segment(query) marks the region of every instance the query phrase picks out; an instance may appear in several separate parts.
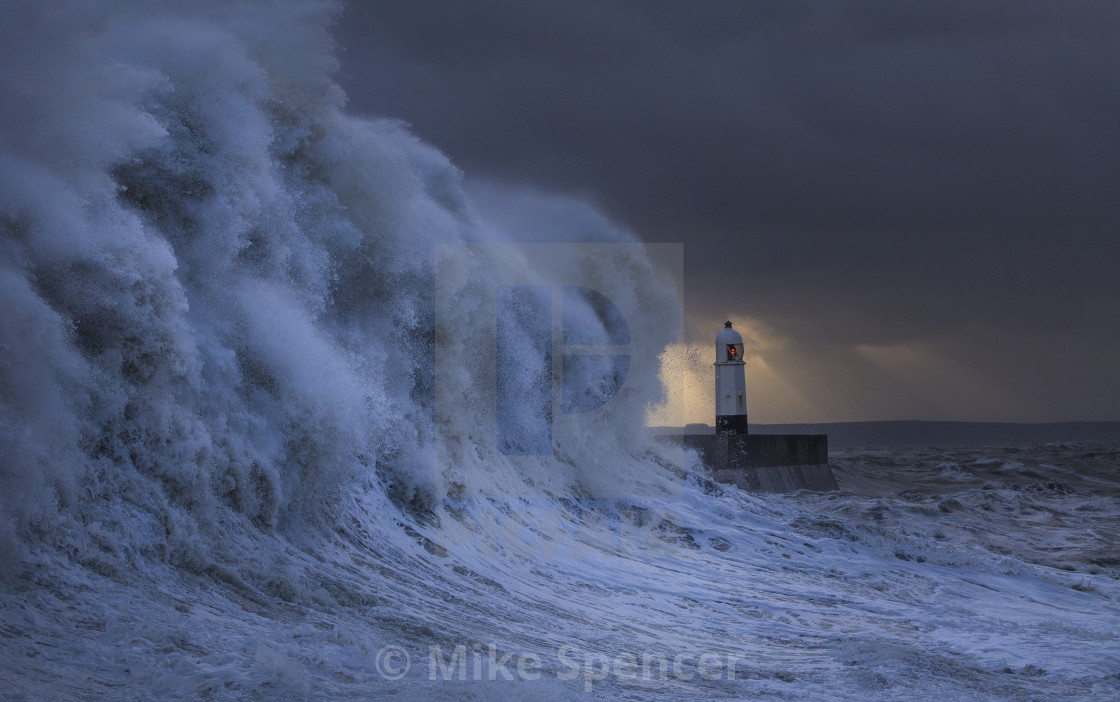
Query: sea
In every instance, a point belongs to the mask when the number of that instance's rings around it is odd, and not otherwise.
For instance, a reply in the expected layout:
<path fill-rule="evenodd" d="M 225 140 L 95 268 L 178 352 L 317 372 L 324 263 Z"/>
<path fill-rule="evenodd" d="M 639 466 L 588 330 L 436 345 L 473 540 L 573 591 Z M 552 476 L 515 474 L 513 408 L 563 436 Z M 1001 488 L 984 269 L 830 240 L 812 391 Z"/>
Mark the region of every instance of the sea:
<path fill-rule="evenodd" d="M 830 456 L 839 492 L 753 495 L 712 481 L 694 454 L 659 440 L 644 421 L 667 394 L 658 351 L 677 340 L 681 298 L 641 238 L 583 200 L 508 184 L 477 184 L 397 119 L 353 116 L 337 83 L 336 4 L 327 2 L 5 2 L 0 63 L 6 97 L 0 108 L 0 685 L 2 700 L 272 700 L 1114 699 L 1120 697 L 1120 443 L 1080 441 L 929 447 L 837 447 Z"/>

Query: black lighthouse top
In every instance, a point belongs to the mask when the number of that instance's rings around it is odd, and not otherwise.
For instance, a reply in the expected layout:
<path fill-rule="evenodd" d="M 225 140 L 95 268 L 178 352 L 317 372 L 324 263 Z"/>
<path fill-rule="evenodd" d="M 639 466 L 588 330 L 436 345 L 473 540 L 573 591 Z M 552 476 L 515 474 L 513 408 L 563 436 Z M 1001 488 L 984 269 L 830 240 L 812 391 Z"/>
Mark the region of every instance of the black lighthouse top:
<path fill-rule="evenodd" d="M 725 324 L 725 329 L 729 329 L 732 328 L 732 322 L 730 321 L 726 321 Z"/>

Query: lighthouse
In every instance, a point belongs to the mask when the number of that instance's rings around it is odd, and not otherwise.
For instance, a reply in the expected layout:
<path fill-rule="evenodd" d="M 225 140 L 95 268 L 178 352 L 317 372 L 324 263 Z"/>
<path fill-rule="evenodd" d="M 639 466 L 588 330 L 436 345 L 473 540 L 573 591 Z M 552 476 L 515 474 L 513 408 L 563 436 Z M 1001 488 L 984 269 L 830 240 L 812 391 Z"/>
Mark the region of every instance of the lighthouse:
<path fill-rule="evenodd" d="M 732 322 L 727 321 L 724 328 L 716 337 L 715 394 L 716 434 L 747 434 L 748 430 L 745 391 L 745 384 L 742 336 L 732 328 Z"/>
<path fill-rule="evenodd" d="M 715 381 L 716 430 L 714 434 L 698 433 L 667 434 L 662 436 L 689 449 L 695 450 L 715 481 L 735 485 L 744 490 L 755 492 L 790 492 L 804 489 L 822 491 L 838 490 L 838 486 L 828 462 L 828 436 L 801 434 L 748 434 L 742 337 L 728 321 L 716 338 Z"/>

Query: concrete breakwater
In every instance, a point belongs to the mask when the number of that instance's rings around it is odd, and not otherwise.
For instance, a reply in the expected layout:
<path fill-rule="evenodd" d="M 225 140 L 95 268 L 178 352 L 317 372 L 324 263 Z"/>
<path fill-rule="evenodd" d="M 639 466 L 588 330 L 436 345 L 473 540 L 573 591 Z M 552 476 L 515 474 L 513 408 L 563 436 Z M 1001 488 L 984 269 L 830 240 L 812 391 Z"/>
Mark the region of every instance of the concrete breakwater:
<path fill-rule="evenodd" d="M 710 469 L 715 481 L 731 484 L 752 492 L 789 492 L 803 489 L 821 491 L 837 490 L 838 486 L 828 462 L 828 435 L 726 434 L 675 434 L 660 437 L 697 451 L 701 459 Z"/>

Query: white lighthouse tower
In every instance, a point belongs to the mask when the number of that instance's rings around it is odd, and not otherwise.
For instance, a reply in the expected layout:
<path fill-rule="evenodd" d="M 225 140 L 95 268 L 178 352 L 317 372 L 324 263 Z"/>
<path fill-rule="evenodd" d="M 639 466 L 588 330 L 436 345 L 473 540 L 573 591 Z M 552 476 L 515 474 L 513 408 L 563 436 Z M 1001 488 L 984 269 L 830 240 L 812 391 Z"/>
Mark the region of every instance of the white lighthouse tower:
<path fill-rule="evenodd" d="M 716 423 L 716 434 L 748 434 L 743 353 L 743 343 L 741 335 L 732 328 L 732 323 L 728 320 L 716 339 L 715 385 Z"/>

